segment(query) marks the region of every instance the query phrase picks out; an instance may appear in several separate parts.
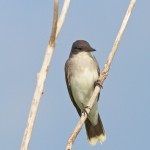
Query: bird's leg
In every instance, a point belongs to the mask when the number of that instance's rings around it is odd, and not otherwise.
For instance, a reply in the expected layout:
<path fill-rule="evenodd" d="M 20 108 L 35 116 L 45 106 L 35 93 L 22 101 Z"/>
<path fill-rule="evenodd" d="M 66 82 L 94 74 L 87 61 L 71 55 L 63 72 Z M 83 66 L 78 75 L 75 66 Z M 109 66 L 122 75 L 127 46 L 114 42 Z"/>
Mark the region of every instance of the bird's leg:
<path fill-rule="evenodd" d="M 103 87 L 101 81 L 98 79 L 96 82 L 95 80 L 94 87 L 98 86 L 103 89 Z"/>
<path fill-rule="evenodd" d="M 91 110 L 90 106 L 84 106 L 84 104 L 82 102 L 83 108 L 82 112 L 85 116 L 85 113 L 88 117 L 88 114 L 86 110 L 86 109 L 90 109 Z"/>

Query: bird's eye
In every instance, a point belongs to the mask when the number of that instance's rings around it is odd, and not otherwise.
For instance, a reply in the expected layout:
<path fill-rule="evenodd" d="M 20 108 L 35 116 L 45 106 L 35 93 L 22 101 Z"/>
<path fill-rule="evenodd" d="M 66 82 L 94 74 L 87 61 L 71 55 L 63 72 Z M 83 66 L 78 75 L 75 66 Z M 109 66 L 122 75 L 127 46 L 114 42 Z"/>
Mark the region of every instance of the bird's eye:
<path fill-rule="evenodd" d="M 81 50 L 83 48 L 81 47 L 77 47 L 79 46 L 73 48 L 76 49 Z"/>

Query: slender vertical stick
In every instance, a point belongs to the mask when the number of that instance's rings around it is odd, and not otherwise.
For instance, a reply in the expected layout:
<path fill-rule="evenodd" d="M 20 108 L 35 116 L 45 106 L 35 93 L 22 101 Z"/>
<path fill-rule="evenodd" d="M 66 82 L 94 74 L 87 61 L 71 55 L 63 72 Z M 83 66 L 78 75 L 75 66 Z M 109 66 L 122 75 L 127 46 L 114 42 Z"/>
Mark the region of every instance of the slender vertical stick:
<path fill-rule="evenodd" d="M 137 0 L 131 0 L 128 8 L 124 18 L 121 26 L 115 41 L 111 51 L 110 52 L 110 53 L 106 62 L 103 70 L 100 76 L 100 81 L 102 85 L 104 82 L 104 81 L 108 75 L 108 74 L 110 67 L 111 64 L 118 47 L 119 44 L 124 31 L 130 16 L 136 1 Z M 89 114 L 90 110 L 91 109 L 86 108 L 86 110 L 84 110 L 88 113 L 86 114 L 82 114 L 81 117 L 74 130 L 68 141 L 66 148 L 66 150 L 70 150 L 72 149 L 72 145 L 74 142 L 84 123 L 87 118 L 87 114 Z M 86 105 L 89 106 L 91 108 L 93 106 L 94 102 L 95 101 L 97 96 L 100 91 L 101 90 L 99 86 L 96 86 L 92 96 L 90 99 L 88 104 Z"/>
<path fill-rule="evenodd" d="M 58 37 L 59 33 L 64 22 L 67 11 L 69 7 L 70 1 L 71 0 L 65 0 L 63 6 L 60 16 L 58 22 L 57 26 L 56 39 Z"/>
<path fill-rule="evenodd" d="M 65 6 L 67 5 L 67 6 L 66 10 L 64 6 L 63 7 L 66 13 L 62 12 L 61 17 L 62 15 L 61 23 L 57 24 L 58 20 L 58 4 L 59 4 L 58 0 L 55 0 L 54 3 L 54 4 L 53 23 L 51 35 L 46 51 L 43 63 L 40 71 L 37 76 L 37 83 L 34 94 L 31 107 L 30 110 L 26 127 L 23 138 L 21 146 L 21 150 L 27 150 L 30 140 L 32 132 L 34 125 L 35 120 L 38 108 L 40 101 L 40 99 L 43 93 L 44 88 L 44 84 L 46 80 L 46 78 L 48 71 L 50 63 L 54 50 L 57 37 L 59 32 L 60 32 L 63 22 L 64 22 L 67 10 L 68 10 L 69 5 L 65 4 L 69 1 L 67 0 L 64 1 Z"/>
<path fill-rule="evenodd" d="M 55 39 L 57 27 L 58 13 L 58 0 L 55 0 L 54 5 L 54 11 L 53 22 L 52 31 L 50 39 L 46 52 L 43 64 L 41 69 L 39 73 L 38 74 L 37 79 L 37 83 L 33 99 L 32 104 L 30 110 L 30 111 L 26 128 L 24 134 L 21 147 L 21 150 L 26 150 L 28 149 L 28 145 L 31 137 L 32 131 L 38 108 L 41 96 L 43 92 L 44 88 L 44 83 L 46 79 L 46 76 L 48 71 L 50 60 L 52 56 L 55 45 Z"/>

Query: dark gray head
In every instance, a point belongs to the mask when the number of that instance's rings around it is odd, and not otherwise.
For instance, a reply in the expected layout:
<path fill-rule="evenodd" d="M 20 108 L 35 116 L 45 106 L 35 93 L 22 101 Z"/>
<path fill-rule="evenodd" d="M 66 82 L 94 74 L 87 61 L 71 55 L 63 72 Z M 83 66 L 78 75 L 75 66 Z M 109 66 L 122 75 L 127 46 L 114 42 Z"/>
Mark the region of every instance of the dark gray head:
<path fill-rule="evenodd" d="M 96 51 L 96 50 L 92 48 L 88 42 L 83 40 L 78 40 L 73 43 L 70 55 L 72 54 L 76 54 L 80 52 L 89 52 Z"/>

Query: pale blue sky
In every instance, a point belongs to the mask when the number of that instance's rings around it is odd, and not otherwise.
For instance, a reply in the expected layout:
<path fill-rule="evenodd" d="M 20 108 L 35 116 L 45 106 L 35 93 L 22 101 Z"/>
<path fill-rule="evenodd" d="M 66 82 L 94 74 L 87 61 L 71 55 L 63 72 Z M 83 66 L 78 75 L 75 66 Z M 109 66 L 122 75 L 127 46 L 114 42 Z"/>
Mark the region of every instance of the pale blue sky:
<path fill-rule="evenodd" d="M 150 44 L 149 40 L 150 36 L 150 1 L 146 0 L 140 1 L 137 0 L 135 7 L 128 24 L 111 67 L 108 77 L 104 84 L 99 103 L 99 110 L 107 135 L 107 140 L 103 145 L 97 144 L 94 148 L 88 144 L 84 127 L 78 136 L 73 146 L 74 150 L 129 150 L 146 150 L 150 149 L 149 138 L 150 140 L 150 78 Z M 37 0 L 29 0 L 23 1 L 15 0 L 11 1 L 5 0 L 0 0 L 0 64 L 0 114 L 0 149 L 5 150 L 19 150 L 21 143 L 36 83 L 36 73 L 40 70 L 51 30 L 53 6 L 53 1 L 47 0 L 43 1 Z M 29 147 L 29 150 L 52 150 L 65 149 L 66 143 L 69 136 L 72 132 L 79 118 L 71 102 L 66 88 L 64 72 L 64 66 L 65 62 L 68 57 L 72 43 L 78 39 L 83 39 L 88 41 L 97 51 L 94 53 L 102 69 L 119 29 L 130 0 L 121 1 L 117 0 L 82 1 L 72 0 L 70 6 L 64 25 L 58 39 L 54 55 L 51 64 L 45 86 L 44 93 L 42 97 Z M 61 0 L 60 7 L 63 1 Z"/>

